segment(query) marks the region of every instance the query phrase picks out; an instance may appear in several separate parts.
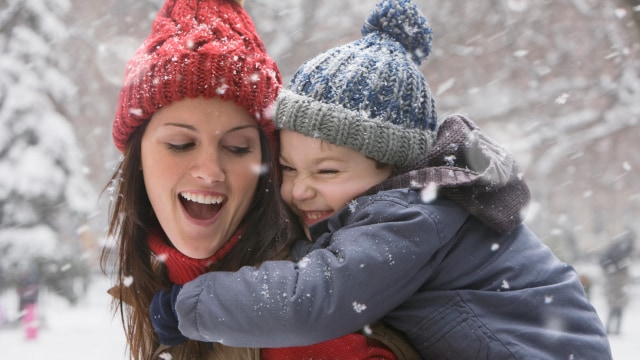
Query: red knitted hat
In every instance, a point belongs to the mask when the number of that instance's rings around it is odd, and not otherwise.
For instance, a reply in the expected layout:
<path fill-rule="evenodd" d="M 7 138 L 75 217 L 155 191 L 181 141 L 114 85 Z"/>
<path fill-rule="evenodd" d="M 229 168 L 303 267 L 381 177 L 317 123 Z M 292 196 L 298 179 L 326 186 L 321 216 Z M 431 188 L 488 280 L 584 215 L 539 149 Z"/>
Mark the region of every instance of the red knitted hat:
<path fill-rule="evenodd" d="M 242 1 L 224 0 L 167 0 L 154 21 L 151 33 L 127 64 L 123 86 L 120 93 L 112 133 L 115 145 L 123 153 L 130 135 L 159 109 L 164 106 L 187 97 L 219 98 L 232 101 L 254 115 L 269 138 L 273 135 L 273 123 L 267 118 L 266 110 L 274 102 L 281 85 L 281 77 L 275 61 L 268 55 L 251 19 L 241 5 Z"/>

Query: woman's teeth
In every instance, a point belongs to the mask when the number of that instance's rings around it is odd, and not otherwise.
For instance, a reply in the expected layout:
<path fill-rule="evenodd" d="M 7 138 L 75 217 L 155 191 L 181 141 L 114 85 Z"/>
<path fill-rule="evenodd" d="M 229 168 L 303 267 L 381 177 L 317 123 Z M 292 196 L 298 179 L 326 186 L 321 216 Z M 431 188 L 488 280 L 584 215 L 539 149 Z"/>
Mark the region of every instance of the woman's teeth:
<path fill-rule="evenodd" d="M 219 204 L 223 202 L 224 198 L 223 196 L 216 196 L 200 194 L 187 192 L 183 192 L 179 195 L 187 200 L 203 204 Z"/>

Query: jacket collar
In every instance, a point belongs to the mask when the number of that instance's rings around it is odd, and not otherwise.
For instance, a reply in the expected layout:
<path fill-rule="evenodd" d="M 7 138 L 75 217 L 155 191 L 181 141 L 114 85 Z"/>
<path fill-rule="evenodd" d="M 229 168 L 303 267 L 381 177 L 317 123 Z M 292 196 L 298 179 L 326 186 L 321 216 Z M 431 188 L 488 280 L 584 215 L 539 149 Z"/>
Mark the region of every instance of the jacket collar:
<path fill-rule="evenodd" d="M 439 193 L 456 202 L 487 225 L 500 233 L 508 233 L 523 221 L 522 213 L 530 201 L 530 190 L 522 178 L 522 173 L 512 154 L 484 134 L 473 121 L 461 115 L 453 115 L 446 118 L 439 127 L 435 144 L 429 152 L 415 165 L 405 168 L 396 170 L 395 175 L 369 190 L 366 194 L 370 195 L 382 190 L 401 188 L 423 189 L 432 184 L 436 185 Z"/>

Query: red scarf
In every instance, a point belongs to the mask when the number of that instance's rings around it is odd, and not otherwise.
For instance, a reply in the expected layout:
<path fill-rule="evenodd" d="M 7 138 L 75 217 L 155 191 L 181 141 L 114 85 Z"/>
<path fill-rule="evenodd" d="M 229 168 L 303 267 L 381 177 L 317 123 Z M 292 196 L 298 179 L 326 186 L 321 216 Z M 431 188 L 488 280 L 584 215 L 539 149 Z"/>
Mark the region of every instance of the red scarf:
<path fill-rule="evenodd" d="M 207 271 L 209 266 L 223 258 L 238 242 L 242 236 L 242 231 L 238 230 L 215 254 L 208 258 L 202 259 L 196 259 L 188 257 L 169 244 L 165 234 L 159 229 L 151 231 L 148 235 L 148 244 L 152 252 L 166 264 L 168 271 L 169 278 L 174 284 L 183 285 L 199 276 Z"/>
<path fill-rule="evenodd" d="M 332 360 L 336 359 L 347 360 L 361 360 L 370 359 L 393 360 L 397 359 L 393 352 L 382 345 L 378 345 L 368 342 L 368 338 L 365 335 L 357 333 L 353 333 L 339 338 L 308 346 L 283 348 L 265 348 L 261 349 L 261 360 L 298 360 L 302 359 L 325 360 Z"/>

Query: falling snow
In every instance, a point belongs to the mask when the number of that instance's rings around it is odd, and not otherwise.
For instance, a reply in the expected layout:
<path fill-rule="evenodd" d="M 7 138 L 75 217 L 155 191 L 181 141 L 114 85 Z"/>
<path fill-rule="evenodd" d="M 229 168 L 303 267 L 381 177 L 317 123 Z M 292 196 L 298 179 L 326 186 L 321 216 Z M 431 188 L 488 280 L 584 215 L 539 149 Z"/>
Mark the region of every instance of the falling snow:
<path fill-rule="evenodd" d="M 366 305 L 362 304 L 359 303 L 354 301 L 352 304 L 354 311 L 356 311 L 358 313 L 362 313 L 367 308 Z"/>
<path fill-rule="evenodd" d="M 256 174 L 261 176 L 262 175 L 267 174 L 269 171 L 269 166 L 265 164 L 261 164 L 259 165 L 255 165 L 252 167 L 252 171 Z"/>
<path fill-rule="evenodd" d="M 300 260 L 298 261 L 297 266 L 302 269 L 306 268 L 309 264 L 311 260 L 307 257 L 305 256 Z"/>
<path fill-rule="evenodd" d="M 435 183 L 429 183 L 420 191 L 420 195 L 421 201 L 425 203 L 429 203 L 437 199 L 438 189 L 438 185 Z"/>
<path fill-rule="evenodd" d="M 506 279 L 502 281 L 502 283 L 501 288 L 504 289 L 508 290 L 510 288 L 510 284 L 509 283 Z"/>
<path fill-rule="evenodd" d="M 449 166 L 453 166 L 455 165 L 456 157 L 455 155 L 448 155 L 450 156 L 445 156 L 444 160 L 448 167 Z"/>
<path fill-rule="evenodd" d="M 367 325 L 363 328 L 363 332 L 364 334 L 369 336 L 373 334 L 373 331 L 369 325 Z"/>
<path fill-rule="evenodd" d="M 487 71 L 487 77 L 478 79 L 477 83 L 460 74 L 453 76 L 441 70 L 442 75 L 435 74 L 429 63 L 424 66 L 425 72 L 432 87 L 437 89 L 437 94 L 447 96 L 437 99 L 440 109 L 459 108 L 490 125 L 495 119 L 499 129 L 517 151 L 525 155 L 518 158 L 527 166 L 527 152 L 536 151 L 537 156 L 527 168 L 529 179 L 538 172 L 543 174 L 530 184 L 535 191 L 542 191 L 550 198 L 554 198 L 557 194 L 567 192 L 565 187 L 555 186 L 544 174 L 552 174 L 554 167 L 562 169 L 562 176 L 566 175 L 562 161 L 569 158 L 571 166 L 580 159 L 571 155 L 581 153 L 574 152 L 572 147 L 592 149 L 607 155 L 606 160 L 611 159 L 614 169 L 620 172 L 620 157 L 613 159 L 614 153 L 611 149 L 592 140 L 600 138 L 606 139 L 609 129 L 612 133 L 634 129 L 630 127 L 620 129 L 623 121 L 631 121 L 637 117 L 637 92 L 632 85 L 637 82 L 637 72 L 623 78 L 616 77 L 614 69 L 592 73 L 605 74 L 592 81 L 585 81 L 590 97 L 580 96 L 573 87 L 580 86 L 581 76 L 576 76 L 575 83 L 560 65 L 536 59 L 530 68 L 525 66 L 536 78 L 529 81 L 523 80 L 526 88 L 530 88 L 530 92 L 523 92 L 515 86 L 505 85 L 515 83 L 508 73 L 494 73 Z M 4 344 L 1 353 L 3 358 L 16 359 L 58 357 L 68 359 L 102 359 L 124 359 L 124 344 L 121 326 L 109 316 L 105 316 L 108 306 L 105 295 L 106 287 L 94 287 L 90 297 L 76 308 L 71 308 L 64 304 L 49 298 L 43 312 L 47 319 L 41 338 L 34 342 L 24 342 L 19 328 L 0 328 L 0 344 Z M 601 60 L 592 63 L 601 63 L 606 62 L 620 64 L 627 62 L 631 70 L 638 68 L 627 59 L 637 59 L 637 53 L 634 49 L 637 43 L 629 43 L 626 36 L 630 31 L 616 31 L 613 24 L 609 27 L 603 26 L 599 14 L 603 13 L 608 17 L 612 17 L 625 27 L 631 26 L 629 9 L 612 7 L 600 12 L 599 2 L 578 0 L 566 3 L 578 10 L 594 23 L 589 24 L 589 28 L 603 29 L 602 39 L 614 39 L 613 44 L 598 44 L 602 48 L 612 52 L 607 56 L 589 51 L 589 55 Z M 268 4 L 274 7 L 274 12 L 286 14 L 287 21 L 275 20 L 262 15 L 258 20 L 262 21 L 264 28 L 273 39 L 268 45 L 272 54 L 289 57 L 300 54 L 292 52 L 291 43 L 302 36 L 306 32 L 300 30 L 302 21 L 314 21 L 307 18 L 306 13 L 285 1 L 280 4 Z M 600 98 L 604 94 L 614 94 L 620 98 L 611 98 L 618 102 L 601 111 L 596 112 L 598 121 L 593 121 L 593 126 L 587 122 L 574 129 L 584 128 L 588 131 L 570 131 L 562 126 L 574 119 L 589 119 L 592 112 L 586 111 L 568 115 L 548 116 L 543 111 L 537 112 L 532 116 L 520 116 L 516 109 L 523 109 L 525 114 L 531 107 L 528 101 L 535 105 L 535 109 L 542 110 L 544 102 L 563 106 L 555 106 L 563 109 L 569 106 L 569 93 L 565 89 L 571 90 L 571 99 L 579 108 L 584 105 L 578 101 Z M 620 360 L 634 359 L 637 355 L 634 340 L 640 338 L 640 326 L 640 313 L 636 296 L 630 306 L 624 325 L 623 335 L 612 337 L 615 359 Z M 465 28 L 457 25 L 459 30 L 454 33 L 460 36 L 465 46 L 442 46 L 440 58 L 451 59 L 448 52 L 450 48 L 459 53 L 458 58 L 469 57 L 481 67 L 483 46 L 481 38 L 465 37 Z M 624 179 L 617 178 L 612 182 L 607 182 L 606 171 L 595 167 L 594 174 L 577 171 L 580 177 L 597 176 L 593 183 L 602 182 L 616 190 L 616 193 L 624 194 L 623 200 L 628 200 L 631 207 L 640 201 L 640 194 L 618 191 Z M 506 16 L 516 16 L 520 13 L 526 15 L 533 24 L 539 24 L 534 7 L 539 6 L 528 0 L 507 0 L 506 5 Z M 323 26 L 333 33 L 347 34 L 347 29 L 355 28 L 352 21 L 341 27 L 326 26 L 324 21 L 334 21 L 331 26 L 339 22 L 338 16 L 332 17 L 326 16 L 326 9 L 336 5 L 331 4 L 325 7 L 319 6 L 317 10 Z M 106 105 L 97 98 L 91 99 L 91 113 L 95 112 L 95 122 L 105 129 L 105 118 L 109 118 L 109 110 L 114 106 L 110 102 Z M 557 59 L 559 55 L 568 57 L 569 61 L 562 61 L 567 64 L 573 64 L 572 52 L 580 53 L 569 48 L 572 44 L 548 35 L 549 40 L 555 40 L 568 46 L 559 53 L 549 44 L 543 43 L 548 49 L 546 59 L 550 60 Z M 40 25 L 49 33 L 54 34 L 56 39 L 64 38 L 66 32 L 64 24 L 54 17 L 49 18 Z M 43 103 L 28 104 L 33 99 L 39 99 L 39 96 L 30 96 L 17 87 L 7 87 L 25 103 L 23 108 L 41 108 Z M 22 173 L 16 173 L 16 169 L 24 169 L 26 174 L 35 169 L 34 164 L 42 164 L 42 162 L 25 162 L 20 166 L 8 168 L 0 166 L 1 172 L 17 174 L 16 178 L 23 179 Z M 504 47 L 516 57 L 510 61 L 532 61 L 532 57 L 526 55 L 537 53 L 536 49 L 516 49 Z M 576 189 L 578 196 L 596 201 L 601 191 L 596 188 L 586 190 L 578 187 L 575 182 L 571 187 Z M 601 292 L 596 287 L 594 301 L 601 315 L 607 314 Z M 104 149 L 112 146 L 110 136 L 101 136 L 99 150 L 99 159 L 103 160 Z M 45 43 L 27 41 L 20 44 L 21 48 L 46 50 Z M 622 171 L 631 172 L 637 162 L 630 152 L 628 161 L 622 162 Z M 452 13 L 446 13 L 442 16 L 435 16 L 435 24 L 451 22 Z M 536 40 L 546 36 L 544 27 L 539 27 L 530 32 Z M 63 84 L 67 81 L 47 83 L 58 86 L 52 93 L 63 93 L 68 91 Z M 532 213 L 537 213 L 539 217 L 531 216 L 535 221 L 548 211 L 547 205 L 536 210 L 534 203 Z M 351 7 L 367 10 L 372 4 L 364 2 L 355 2 Z M 76 198 L 82 202 L 95 197 L 80 191 Z M 442 37 L 449 33 L 443 30 L 437 37 L 441 44 L 454 44 Z M 528 32 L 524 31 L 514 44 L 519 47 L 527 38 Z M 64 7 L 71 8 L 72 1 L 47 1 Z M 90 79 L 87 83 L 98 88 L 104 79 Z M 38 168 L 45 173 L 54 174 L 58 171 L 47 166 Z M 509 129 L 525 129 L 525 136 L 516 136 Z M 592 228 L 579 222 L 571 225 L 578 229 Z M 425 196 L 422 192 L 424 202 L 429 202 L 435 198 L 435 194 Z M 0 143 L 7 140 L 5 128 L 0 133 Z M 105 163 L 99 160 L 91 170 L 100 169 Z M 603 221 L 610 224 L 610 219 L 622 222 L 624 219 L 615 216 Z M 66 154 L 83 153 L 78 149 L 62 151 Z M 130 109 L 132 114 L 143 116 L 141 109 Z M 608 141 L 623 147 L 628 146 L 622 143 L 617 144 L 617 138 L 613 137 Z M 56 136 L 55 128 L 48 134 L 55 139 L 68 137 Z M 42 249 L 48 249 L 50 240 L 44 239 Z M 109 22 L 104 13 L 100 15 L 102 24 Z M 124 285 L 131 285 L 133 278 L 129 277 L 124 280 Z M 224 94 L 227 90 L 224 84 L 216 90 Z M 133 33 L 130 27 L 122 27 L 122 32 Z M 576 27 L 571 36 L 576 36 L 582 31 Z M 499 244 L 492 244 L 491 251 L 499 250 Z M 92 29 L 86 33 L 94 36 L 99 32 Z M 625 87 L 629 89 L 627 96 L 619 90 Z M 540 121 L 535 117 L 550 118 L 549 122 Z M 307 264 L 304 260 L 297 264 L 303 269 Z M 118 83 L 121 79 L 121 73 L 118 69 L 116 78 Z M 544 302 L 553 301 L 553 296 L 546 296 Z M 25 236 L 19 241 L 26 240 L 33 241 L 32 237 Z M 640 5 L 630 9 L 640 13 Z M 35 4 L 40 2 L 27 0 L 23 3 Z M 441 11 L 442 7 L 435 9 L 424 8 L 430 11 Z M 315 38 L 321 39 L 324 35 L 319 32 Z M 97 48 L 104 47 L 96 37 L 96 44 L 101 44 Z M 584 61 L 583 55 L 577 54 L 580 61 Z M 500 38 L 496 37 L 493 41 L 498 44 Z M 610 199 L 618 204 L 621 199 Z M 506 23 L 500 22 L 501 31 Z M 553 31 L 553 24 L 549 24 L 548 28 Z M 273 29 L 283 29 L 277 34 Z M 7 4 L 21 3 L 18 1 L 12 1 Z M 510 67 L 516 68 L 517 64 L 509 64 Z M 509 114 L 506 122 L 503 114 Z M 581 66 L 588 69 L 585 61 Z M 77 103 L 82 103 L 85 99 L 79 99 Z M 558 142 L 554 147 L 548 144 Z M 544 2 L 549 6 L 554 2 Z M 285 76 L 292 71 L 284 71 Z M 111 187 L 108 195 L 113 195 Z M 92 121 L 86 118 L 83 123 Z M 104 135 L 109 131 L 102 129 Z M 576 203 L 584 203 L 587 201 L 576 201 Z M 3 62 L 2 67 L 10 64 Z M 626 81 L 627 85 L 618 86 Z M 439 57 L 432 57 L 436 62 Z M 521 217 L 526 218 L 524 211 Z M 490 55 L 493 59 L 496 53 Z M 570 354 L 569 359 L 575 358 Z M 4 187 L 0 191 L 7 191 Z M 301 39 L 306 42 L 311 40 Z M 599 240 L 602 234 L 598 234 Z"/>
<path fill-rule="evenodd" d="M 355 200 L 353 200 L 349 202 L 348 207 L 350 212 L 356 212 L 358 208 L 358 202 Z"/>
<path fill-rule="evenodd" d="M 555 101 L 558 104 L 565 104 L 569 98 L 569 94 L 565 93 L 564 93 L 558 97 Z"/>

